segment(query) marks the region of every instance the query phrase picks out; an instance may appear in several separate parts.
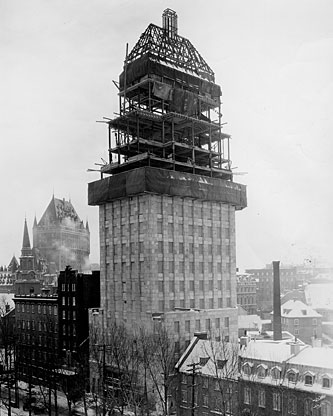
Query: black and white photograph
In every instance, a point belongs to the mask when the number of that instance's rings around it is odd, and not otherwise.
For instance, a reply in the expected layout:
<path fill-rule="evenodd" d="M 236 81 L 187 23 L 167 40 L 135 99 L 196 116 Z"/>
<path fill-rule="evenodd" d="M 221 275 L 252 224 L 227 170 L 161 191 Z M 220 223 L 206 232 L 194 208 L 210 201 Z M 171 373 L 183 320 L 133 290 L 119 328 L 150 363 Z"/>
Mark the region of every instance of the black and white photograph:
<path fill-rule="evenodd" d="M 333 416 L 333 141 L 333 3 L 328 0 L 140 0 L 0 0 L 0 193 L 0 416 L 285 416 Z"/>

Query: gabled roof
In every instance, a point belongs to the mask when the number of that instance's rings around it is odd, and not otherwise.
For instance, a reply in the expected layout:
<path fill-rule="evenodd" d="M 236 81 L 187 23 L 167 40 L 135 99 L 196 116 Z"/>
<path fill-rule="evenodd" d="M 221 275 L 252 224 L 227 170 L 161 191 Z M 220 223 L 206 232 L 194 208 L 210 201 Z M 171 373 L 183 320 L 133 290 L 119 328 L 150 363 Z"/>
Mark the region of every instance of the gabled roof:
<path fill-rule="evenodd" d="M 302 302 L 298 300 L 290 300 L 288 301 L 282 305 L 281 310 L 281 316 L 285 318 L 314 318 L 321 317 L 321 315 L 314 310 L 309 306 Z"/>
<path fill-rule="evenodd" d="M 147 54 L 148 54 L 150 58 L 159 62 L 167 64 L 186 71 L 190 71 L 200 77 L 208 79 L 214 82 L 214 73 L 189 40 L 175 33 L 171 38 L 166 30 L 151 23 L 142 34 L 130 53 L 127 58 L 127 63 L 129 63 Z"/>

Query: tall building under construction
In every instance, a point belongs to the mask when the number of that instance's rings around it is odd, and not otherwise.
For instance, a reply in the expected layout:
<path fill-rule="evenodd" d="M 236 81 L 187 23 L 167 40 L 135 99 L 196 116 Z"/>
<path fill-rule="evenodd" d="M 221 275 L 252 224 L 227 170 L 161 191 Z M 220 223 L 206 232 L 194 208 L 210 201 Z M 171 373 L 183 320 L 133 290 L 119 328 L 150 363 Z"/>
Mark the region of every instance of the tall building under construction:
<path fill-rule="evenodd" d="M 119 77 L 119 116 L 107 120 L 109 160 L 101 169 L 101 179 L 89 184 L 89 205 L 98 205 L 100 222 L 101 311 L 105 328 L 115 319 L 135 328 L 140 324 L 151 326 L 156 321 L 164 321 L 174 335 L 176 342 L 181 344 L 190 340 L 195 332 L 209 332 L 213 337 L 229 339 L 237 336 L 235 235 L 235 211 L 246 207 L 246 187 L 233 181 L 230 156 L 230 136 L 222 131 L 221 112 L 221 88 L 215 81 L 214 73 L 190 41 L 178 34 L 177 14 L 168 8 L 162 15 L 162 28 L 151 23 L 126 57 L 123 70 Z"/>

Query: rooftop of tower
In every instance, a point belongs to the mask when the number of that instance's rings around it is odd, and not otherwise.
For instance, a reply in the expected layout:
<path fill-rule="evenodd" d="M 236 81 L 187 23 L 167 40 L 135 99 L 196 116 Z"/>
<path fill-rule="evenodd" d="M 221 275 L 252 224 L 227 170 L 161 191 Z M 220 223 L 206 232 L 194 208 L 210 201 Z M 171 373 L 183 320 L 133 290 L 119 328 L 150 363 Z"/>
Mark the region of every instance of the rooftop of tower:
<path fill-rule="evenodd" d="M 178 35 L 178 18 L 176 12 L 170 9 L 166 9 L 163 13 L 162 17 L 163 27 L 160 27 L 154 24 L 150 24 L 142 34 L 130 53 L 127 57 L 127 64 L 128 64 L 145 55 L 148 54 L 150 58 L 158 62 L 166 64 L 208 80 L 214 82 L 214 73 L 190 41 L 184 37 Z"/>
<path fill-rule="evenodd" d="M 79 222 L 81 221 L 72 204 L 70 200 L 68 202 L 64 199 L 58 199 L 53 196 L 48 206 L 43 215 L 38 223 L 38 226 L 44 225 L 52 223 L 61 221 L 65 219 L 69 219 L 75 222 Z"/>
<path fill-rule="evenodd" d="M 162 16 L 162 27 L 150 23 L 129 53 L 127 48 L 123 70 L 119 77 L 118 91 L 119 99 L 119 113 L 114 119 L 104 117 L 109 129 L 108 142 L 109 160 L 100 168 L 101 174 L 117 174 L 144 167 L 150 167 L 232 181 L 233 177 L 231 165 L 230 146 L 230 135 L 223 131 L 221 103 L 221 87 L 216 83 L 213 71 L 188 39 L 178 34 L 178 20 L 176 12 L 170 9 L 165 9 Z"/>

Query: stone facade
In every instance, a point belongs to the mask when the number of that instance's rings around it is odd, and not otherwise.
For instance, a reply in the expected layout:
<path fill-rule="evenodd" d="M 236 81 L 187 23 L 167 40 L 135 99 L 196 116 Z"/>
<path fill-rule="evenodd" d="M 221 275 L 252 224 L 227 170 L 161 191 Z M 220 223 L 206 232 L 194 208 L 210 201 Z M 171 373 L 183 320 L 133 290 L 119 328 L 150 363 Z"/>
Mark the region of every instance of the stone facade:
<path fill-rule="evenodd" d="M 135 327 L 139 320 L 151 326 L 153 317 L 164 319 L 164 314 L 168 312 L 168 319 L 181 324 L 179 334 L 185 335 L 188 341 L 195 331 L 217 329 L 218 322 L 219 329 L 229 335 L 236 336 L 237 315 L 236 309 L 235 244 L 235 207 L 229 205 L 174 196 L 144 194 L 110 202 L 100 207 L 101 269 L 101 307 L 108 311 L 108 318 L 115 318 Z M 200 325 L 195 323 L 196 319 L 189 317 L 188 312 L 192 310 L 206 311 L 207 316 L 201 315 Z M 189 325 L 190 330 L 185 331 L 185 324 L 190 321 Z M 229 327 L 223 327 L 228 317 Z M 211 324 L 206 323 L 206 319 L 211 319 Z"/>

